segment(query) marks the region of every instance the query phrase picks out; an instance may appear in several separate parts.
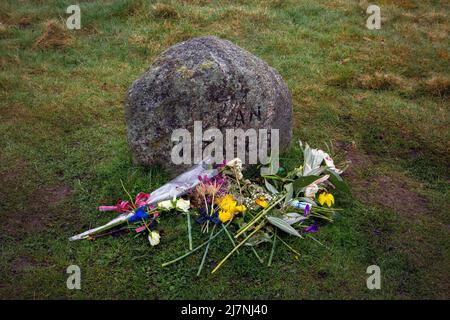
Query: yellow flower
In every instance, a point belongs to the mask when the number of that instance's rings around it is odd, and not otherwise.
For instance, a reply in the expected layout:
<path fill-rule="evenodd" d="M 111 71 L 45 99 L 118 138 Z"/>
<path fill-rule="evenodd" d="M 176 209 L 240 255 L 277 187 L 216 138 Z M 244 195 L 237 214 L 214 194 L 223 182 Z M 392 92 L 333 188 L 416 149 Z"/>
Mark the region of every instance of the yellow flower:
<path fill-rule="evenodd" d="M 329 208 L 332 204 L 334 204 L 334 196 L 330 193 L 324 192 L 320 194 L 318 198 L 319 203 L 323 206 L 324 204 L 325 202 Z"/>
<path fill-rule="evenodd" d="M 255 200 L 256 204 L 264 208 L 266 208 L 270 205 L 269 204 L 263 196 L 260 197 Z"/>
<path fill-rule="evenodd" d="M 219 213 L 219 218 L 222 223 L 223 221 L 223 223 L 233 219 L 234 215 L 230 211 L 220 210 Z"/>
<path fill-rule="evenodd" d="M 227 211 L 235 211 L 235 208 L 237 204 L 237 202 L 232 195 L 228 195 L 228 194 L 222 197 L 218 198 L 216 202 L 218 205 L 220 209 Z"/>
<path fill-rule="evenodd" d="M 219 219 L 223 222 L 225 222 L 233 219 L 236 214 L 241 213 L 246 211 L 246 207 L 243 205 L 237 205 L 237 201 L 235 199 L 232 195 L 224 195 L 216 200 L 216 204 L 218 205 L 220 210 L 219 213 Z"/>

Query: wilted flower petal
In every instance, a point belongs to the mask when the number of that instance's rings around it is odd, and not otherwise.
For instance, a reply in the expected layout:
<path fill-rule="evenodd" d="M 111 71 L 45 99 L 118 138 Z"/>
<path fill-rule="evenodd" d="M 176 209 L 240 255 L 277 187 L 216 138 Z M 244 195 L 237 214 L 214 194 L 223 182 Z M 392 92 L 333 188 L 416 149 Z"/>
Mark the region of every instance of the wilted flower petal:
<path fill-rule="evenodd" d="M 342 174 L 342 170 L 337 169 L 334 164 L 334 162 L 330 155 L 322 150 L 318 149 L 312 149 L 307 143 L 304 149 L 304 155 L 303 176 L 312 175 L 310 174 L 315 174 L 320 167 L 323 161 L 330 169 L 338 174 Z"/>
<path fill-rule="evenodd" d="M 326 153 L 324 159 L 325 163 L 330 169 L 331 170 L 337 173 L 337 174 L 341 174 L 342 172 L 342 170 L 340 170 L 335 167 L 333 159 Z"/>
<path fill-rule="evenodd" d="M 306 187 L 304 192 L 304 196 L 308 198 L 314 198 L 316 193 L 319 191 L 317 184 L 313 183 Z"/>
<path fill-rule="evenodd" d="M 239 180 L 243 178 L 242 169 L 242 163 L 241 159 L 237 158 L 235 158 L 227 162 L 226 166 L 235 170 L 236 170 L 237 179 Z"/>
<path fill-rule="evenodd" d="M 231 160 L 226 163 L 226 166 L 231 167 L 236 167 L 238 169 L 242 169 L 242 162 L 240 158 L 235 158 Z"/>

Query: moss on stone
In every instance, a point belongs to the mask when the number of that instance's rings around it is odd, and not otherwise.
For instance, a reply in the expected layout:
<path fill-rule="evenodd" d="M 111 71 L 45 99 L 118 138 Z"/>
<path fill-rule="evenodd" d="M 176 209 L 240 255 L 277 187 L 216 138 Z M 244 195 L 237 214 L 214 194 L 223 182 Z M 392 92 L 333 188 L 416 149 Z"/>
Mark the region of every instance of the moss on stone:
<path fill-rule="evenodd" d="M 176 70 L 184 78 L 192 78 L 195 72 L 196 71 L 191 70 L 185 66 L 184 65 Z"/>

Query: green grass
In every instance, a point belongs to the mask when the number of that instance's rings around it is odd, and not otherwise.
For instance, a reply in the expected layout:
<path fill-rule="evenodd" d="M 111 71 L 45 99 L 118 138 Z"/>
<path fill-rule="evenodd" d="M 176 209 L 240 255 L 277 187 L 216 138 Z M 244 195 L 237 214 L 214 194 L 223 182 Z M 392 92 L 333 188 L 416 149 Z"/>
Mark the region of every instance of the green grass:
<path fill-rule="evenodd" d="M 72 1 L 3 1 L 0 5 L 0 203 L 1 225 L 0 298 L 114 298 L 176 299 L 187 298 L 225 299 L 229 298 L 310 299 L 380 299 L 449 298 L 450 253 L 449 249 L 450 175 L 449 59 L 448 36 L 449 6 L 446 1 L 379 1 L 383 18 L 381 31 L 370 31 L 365 28 L 367 3 L 340 0 L 320 1 L 164 1 L 164 5 L 142 1 L 81 1 L 82 30 L 66 31 L 64 25 L 65 9 Z M 119 180 L 133 193 L 152 190 L 166 181 L 167 175 L 157 168 L 144 168 L 133 165 L 126 141 L 122 100 L 129 85 L 144 72 L 158 54 L 179 41 L 206 34 L 212 34 L 232 41 L 265 60 L 282 74 L 292 93 L 295 119 L 294 137 L 323 148 L 330 140 L 340 158 L 354 160 L 347 177 L 353 187 L 353 198 L 336 194 L 337 204 L 346 209 L 336 222 L 323 228 L 317 237 L 325 246 L 310 240 L 285 239 L 303 255 L 297 261 L 282 246 L 276 251 L 271 268 L 259 264 L 248 249 L 232 258 L 214 276 L 208 273 L 232 247 L 224 234 L 223 246 L 212 245 L 201 277 L 195 277 L 201 253 L 164 269 L 160 265 L 187 250 L 185 218 L 175 215 L 163 218 L 161 245 L 152 249 L 144 237 L 135 239 L 132 235 L 89 242 L 68 243 L 67 237 L 112 218 L 109 214 L 96 212 L 95 207 L 125 197 Z M 72 264 L 78 264 L 82 271 L 82 290 L 67 290 L 65 269 Z M 373 264 L 379 265 L 382 273 L 382 290 L 366 289 L 366 267 Z M 37 45 L 51 19 L 61 26 L 58 38 L 45 38 Z M 295 148 L 282 159 L 287 166 L 294 163 L 300 152 Z M 193 241 L 198 244 L 205 238 L 196 229 Z M 269 247 L 257 249 L 268 261 Z"/>

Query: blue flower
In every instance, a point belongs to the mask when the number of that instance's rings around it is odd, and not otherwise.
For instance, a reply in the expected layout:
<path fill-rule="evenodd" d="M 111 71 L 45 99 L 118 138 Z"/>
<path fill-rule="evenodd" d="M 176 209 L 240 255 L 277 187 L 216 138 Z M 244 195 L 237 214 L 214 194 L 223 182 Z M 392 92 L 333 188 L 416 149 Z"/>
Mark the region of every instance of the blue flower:
<path fill-rule="evenodd" d="M 199 217 L 195 220 L 198 224 L 202 224 L 209 220 L 210 221 L 213 223 L 217 225 L 221 224 L 221 222 L 219 218 L 218 217 L 218 213 L 217 211 L 211 216 L 207 214 L 205 209 L 204 208 L 200 208 L 202 209 L 199 209 L 200 213 Z"/>
<path fill-rule="evenodd" d="M 145 210 L 148 207 L 146 206 L 141 206 L 135 211 L 133 216 L 129 218 L 129 222 L 134 223 L 132 222 L 140 221 L 149 217 Z"/>

